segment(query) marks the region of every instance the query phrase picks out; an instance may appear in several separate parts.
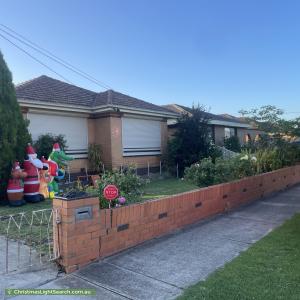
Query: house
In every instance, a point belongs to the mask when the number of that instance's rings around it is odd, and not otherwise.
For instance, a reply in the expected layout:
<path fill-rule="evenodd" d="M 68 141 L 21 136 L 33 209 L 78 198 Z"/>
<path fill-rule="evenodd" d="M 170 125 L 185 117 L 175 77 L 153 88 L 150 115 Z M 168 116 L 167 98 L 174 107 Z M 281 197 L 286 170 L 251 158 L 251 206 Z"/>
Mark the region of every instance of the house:
<path fill-rule="evenodd" d="M 105 168 L 118 168 L 123 165 L 135 164 L 140 168 L 146 168 L 148 163 L 152 166 L 159 166 L 160 159 L 165 150 L 168 137 L 167 121 L 178 117 L 177 113 L 163 107 L 111 90 L 98 93 L 45 76 L 41 76 L 16 86 L 17 99 L 21 107 L 24 117 L 30 121 L 29 130 L 34 141 L 39 135 L 48 133 L 65 135 L 68 147 L 65 152 L 76 157 L 69 168 L 76 173 L 87 166 L 88 145 L 92 143 L 101 144 Z"/>
<path fill-rule="evenodd" d="M 241 144 L 244 144 L 250 140 L 254 140 L 258 138 L 263 132 L 257 129 L 251 124 L 247 122 L 242 118 L 235 117 L 227 114 L 219 115 L 214 114 L 206 112 L 207 117 L 211 126 L 212 136 L 214 141 L 216 145 L 222 146 L 224 143 L 224 139 L 233 136 L 237 136 Z M 176 104 L 170 104 L 163 107 L 180 114 L 186 113 L 192 115 L 192 110 L 191 108 Z M 170 138 L 176 130 L 177 119 L 172 119 L 168 121 L 168 132 Z"/>

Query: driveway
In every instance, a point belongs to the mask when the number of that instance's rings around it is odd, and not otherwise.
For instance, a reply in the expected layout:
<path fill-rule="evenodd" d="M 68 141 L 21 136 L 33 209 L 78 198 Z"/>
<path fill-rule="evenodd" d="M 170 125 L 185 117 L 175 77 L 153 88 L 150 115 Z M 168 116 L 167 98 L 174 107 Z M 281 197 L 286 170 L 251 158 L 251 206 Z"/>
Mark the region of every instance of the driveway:
<path fill-rule="evenodd" d="M 300 185 L 284 192 L 240 208 L 234 211 L 206 220 L 164 236 L 157 238 L 88 266 L 81 270 L 69 275 L 55 279 L 48 279 L 48 283 L 36 284 L 31 286 L 42 288 L 95 288 L 97 293 L 96 297 L 73 297 L 45 296 L 39 298 L 45 300 L 68 299 L 136 299 L 173 299 L 182 293 L 185 288 L 205 278 L 211 273 L 233 259 L 286 220 L 292 217 L 296 212 L 300 212 Z M 30 299 L 30 297 L 20 296 L 16 299 Z M 35 295 L 34 299 L 40 299 Z"/>

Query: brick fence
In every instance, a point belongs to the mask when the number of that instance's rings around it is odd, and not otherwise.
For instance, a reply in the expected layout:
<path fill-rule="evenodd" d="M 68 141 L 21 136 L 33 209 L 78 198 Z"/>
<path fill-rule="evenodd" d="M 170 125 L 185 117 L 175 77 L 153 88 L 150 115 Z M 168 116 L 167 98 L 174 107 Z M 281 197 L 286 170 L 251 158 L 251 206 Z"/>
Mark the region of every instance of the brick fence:
<path fill-rule="evenodd" d="M 229 210 L 233 208 L 287 188 L 300 182 L 300 166 L 294 166 L 228 183 L 216 185 L 158 199 L 112 209 L 99 209 L 99 198 L 90 198 L 75 200 L 67 200 L 53 199 L 53 207 L 60 211 L 61 219 L 59 226 L 59 236 L 54 236 L 55 247 L 59 248 L 61 255 L 59 262 L 65 269 L 67 273 L 71 272 L 91 262 L 110 255 L 176 229 L 203 219 Z"/>

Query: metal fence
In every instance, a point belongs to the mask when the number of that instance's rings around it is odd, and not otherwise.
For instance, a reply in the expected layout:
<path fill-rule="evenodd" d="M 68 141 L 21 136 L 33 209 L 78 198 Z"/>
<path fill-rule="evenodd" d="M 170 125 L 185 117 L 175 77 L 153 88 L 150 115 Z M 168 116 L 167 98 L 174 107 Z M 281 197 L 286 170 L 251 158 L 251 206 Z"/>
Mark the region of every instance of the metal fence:
<path fill-rule="evenodd" d="M 60 224 L 60 218 L 59 211 L 55 209 L 44 209 L 40 210 L 23 212 L 12 215 L 0 216 L 0 273 L 6 273 L 28 268 L 41 266 L 55 260 L 60 257 L 59 249 L 56 248 L 54 244 L 54 238 L 59 239 L 59 233 L 57 224 Z"/>

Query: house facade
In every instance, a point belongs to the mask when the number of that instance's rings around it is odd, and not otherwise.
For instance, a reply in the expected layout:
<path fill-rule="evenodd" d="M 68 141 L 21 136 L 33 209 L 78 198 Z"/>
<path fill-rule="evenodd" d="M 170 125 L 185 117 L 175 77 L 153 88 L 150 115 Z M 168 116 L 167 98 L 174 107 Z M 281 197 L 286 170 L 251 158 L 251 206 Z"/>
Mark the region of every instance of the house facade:
<path fill-rule="evenodd" d="M 219 115 L 208 113 L 206 113 L 207 117 L 208 117 L 213 139 L 216 145 L 220 146 L 224 146 L 224 139 L 228 138 L 232 136 L 237 136 L 242 146 L 243 145 L 250 140 L 254 140 L 264 133 L 257 129 L 252 125 L 239 118 L 228 115 Z M 179 114 L 187 113 L 191 115 L 192 113 L 191 108 L 176 104 L 162 106 Z M 177 119 L 173 119 L 168 121 L 168 134 L 171 138 L 176 130 L 176 125 Z"/>
<path fill-rule="evenodd" d="M 30 121 L 29 128 L 33 140 L 37 139 L 39 135 L 49 133 L 56 135 L 63 134 L 67 141 L 66 153 L 73 156 L 75 160 L 71 162 L 70 167 L 71 172 L 78 172 L 87 167 L 88 144 L 95 143 L 101 145 L 102 151 L 102 157 L 105 168 L 117 168 L 130 164 L 136 164 L 138 168 L 146 168 L 149 162 L 151 167 L 158 166 L 167 144 L 168 134 L 167 120 L 179 117 L 177 113 L 142 100 L 111 90 L 99 93 L 94 92 L 45 76 L 41 76 L 16 86 L 17 99 L 21 107 L 24 117 Z"/>

